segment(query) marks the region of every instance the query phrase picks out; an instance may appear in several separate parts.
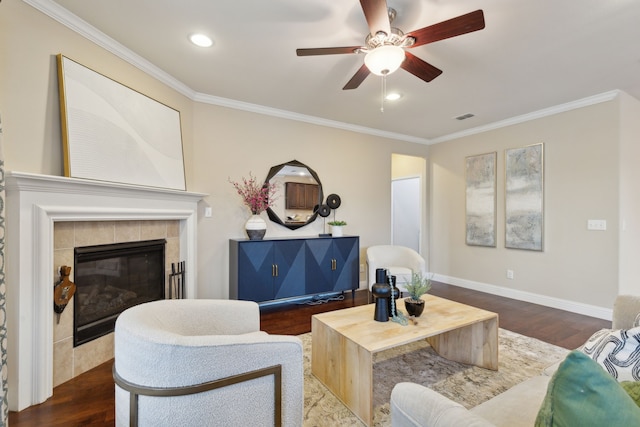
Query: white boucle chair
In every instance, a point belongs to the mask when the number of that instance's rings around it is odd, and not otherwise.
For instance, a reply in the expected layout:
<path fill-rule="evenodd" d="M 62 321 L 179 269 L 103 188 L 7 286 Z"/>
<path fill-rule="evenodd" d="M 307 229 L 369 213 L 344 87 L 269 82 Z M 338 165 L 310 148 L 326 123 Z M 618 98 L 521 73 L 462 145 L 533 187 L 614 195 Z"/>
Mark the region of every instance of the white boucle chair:
<path fill-rule="evenodd" d="M 425 261 L 417 252 L 410 248 L 396 245 L 378 245 L 369 247 L 366 252 L 368 271 L 368 286 L 370 291 L 376 279 L 376 269 L 380 268 L 384 268 L 388 270 L 388 274 L 396 276 L 396 285 L 401 292 L 407 292 L 404 284 L 411 281 L 413 273 L 421 273 L 423 276 L 427 274 Z"/>
<path fill-rule="evenodd" d="M 303 357 L 301 340 L 293 336 L 270 335 L 260 331 L 259 307 L 256 303 L 247 301 L 182 299 L 153 301 L 127 309 L 117 319 L 115 329 L 115 359 L 114 368 L 116 411 L 116 426 L 229 426 L 268 425 L 301 426 L 303 417 Z"/>

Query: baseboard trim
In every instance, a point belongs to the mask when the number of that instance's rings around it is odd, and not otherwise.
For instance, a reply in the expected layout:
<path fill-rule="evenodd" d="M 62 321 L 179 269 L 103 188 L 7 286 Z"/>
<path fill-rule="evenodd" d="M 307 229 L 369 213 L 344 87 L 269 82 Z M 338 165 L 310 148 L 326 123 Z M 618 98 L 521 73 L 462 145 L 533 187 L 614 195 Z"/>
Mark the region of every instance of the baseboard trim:
<path fill-rule="evenodd" d="M 498 286 L 444 275 L 434 274 L 431 280 L 499 296 L 523 301 L 563 310 L 592 317 L 608 320 L 612 320 L 612 309 L 605 308 L 572 301 L 537 294 Z"/>

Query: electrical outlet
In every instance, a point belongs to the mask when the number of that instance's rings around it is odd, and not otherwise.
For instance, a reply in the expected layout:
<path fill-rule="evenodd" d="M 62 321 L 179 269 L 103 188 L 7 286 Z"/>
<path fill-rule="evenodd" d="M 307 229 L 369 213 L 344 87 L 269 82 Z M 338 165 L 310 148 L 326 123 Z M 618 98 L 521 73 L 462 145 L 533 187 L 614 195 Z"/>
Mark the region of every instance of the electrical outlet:
<path fill-rule="evenodd" d="M 507 271 L 506 269 L 506 275 L 507 279 L 514 279 L 514 274 L 513 270 L 508 269 Z"/>
<path fill-rule="evenodd" d="M 360 264 L 360 273 L 364 273 L 365 271 L 365 266 L 364 264 Z"/>

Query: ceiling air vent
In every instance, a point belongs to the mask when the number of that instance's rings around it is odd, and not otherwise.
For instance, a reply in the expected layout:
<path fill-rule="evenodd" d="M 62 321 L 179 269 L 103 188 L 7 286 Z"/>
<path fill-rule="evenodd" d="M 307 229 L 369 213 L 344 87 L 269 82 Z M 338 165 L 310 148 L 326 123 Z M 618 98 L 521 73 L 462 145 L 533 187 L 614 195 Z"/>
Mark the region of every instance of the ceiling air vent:
<path fill-rule="evenodd" d="M 475 116 L 471 113 L 467 113 L 456 117 L 454 118 L 457 120 L 464 120 Z"/>

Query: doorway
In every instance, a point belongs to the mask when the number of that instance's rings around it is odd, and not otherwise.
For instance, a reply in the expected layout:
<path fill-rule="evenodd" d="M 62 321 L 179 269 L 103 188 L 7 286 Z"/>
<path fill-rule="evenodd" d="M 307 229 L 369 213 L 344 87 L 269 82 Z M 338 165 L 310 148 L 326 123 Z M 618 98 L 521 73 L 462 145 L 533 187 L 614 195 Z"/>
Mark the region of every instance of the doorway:
<path fill-rule="evenodd" d="M 392 180 L 392 244 L 409 247 L 420 254 L 420 238 L 421 234 L 420 219 L 420 187 L 421 181 L 420 177 L 411 177 Z"/>
<path fill-rule="evenodd" d="M 423 239 L 423 226 L 426 220 L 425 207 L 425 190 L 426 160 L 420 157 L 392 154 L 391 211 L 391 244 L 409 247 L 422 255 Z"/>

